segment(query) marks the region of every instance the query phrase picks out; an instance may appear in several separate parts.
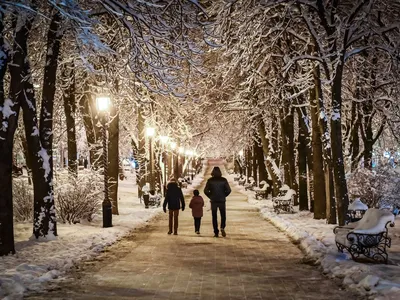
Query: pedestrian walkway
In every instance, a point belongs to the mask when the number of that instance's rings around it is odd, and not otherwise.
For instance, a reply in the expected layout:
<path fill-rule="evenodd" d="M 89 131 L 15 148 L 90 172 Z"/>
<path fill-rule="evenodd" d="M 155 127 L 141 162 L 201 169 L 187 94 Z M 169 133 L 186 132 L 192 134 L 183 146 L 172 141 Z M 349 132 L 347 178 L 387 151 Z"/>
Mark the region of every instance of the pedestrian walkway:
<path fill-rule="evenodd" d="M 302 263 L 302 253 L 285 235 L 259 216 L 258 211 L 246 201 L 246 197 L 238 192 L 231 183 L 233 190 L 227 201 L 227 238 L 214 238 L 211 221 L 211 212 L 205 209 L 205 216 L 202 220 L 201 236 L 194 234 L 193 219 L 189 208 L 180 213 L 178 236 L 167 235 L 168 227 L 167 214 L 163 214 L 150 225 L 135 232 L 130 236 L 111 247 L 96 260 L 85 264 L 78 270 L 71 273 L 71 279 L 61 283 L 51 291 L 41 295 L 32 295 L 29 299 L 187 299 L 302 299 L 358 299 L 352 294 L 341 289 L 335 282 L 324 277 L 316 267 Z M 207 179 L 212 168 L 208 168 L 206 177 Z M 205 197 L 201 186 L 201 195 Z"/>

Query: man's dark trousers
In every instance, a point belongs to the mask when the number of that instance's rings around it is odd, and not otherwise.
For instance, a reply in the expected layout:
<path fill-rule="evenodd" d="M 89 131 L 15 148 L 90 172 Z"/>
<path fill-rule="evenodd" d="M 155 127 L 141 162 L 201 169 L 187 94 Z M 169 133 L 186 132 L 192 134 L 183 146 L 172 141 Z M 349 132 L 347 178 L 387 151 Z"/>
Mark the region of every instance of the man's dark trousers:
<path fill-rule="evenodd" d="M 220 212 L 221 218 L 221 229 L 225 229 L 226 221 L 226 203 L 224 202 L 211 202 L 212 217 L 214 232 L 216 234 L 220 233 L 219 232 L 218 225 L 217 213 L 218 207 Z"/>

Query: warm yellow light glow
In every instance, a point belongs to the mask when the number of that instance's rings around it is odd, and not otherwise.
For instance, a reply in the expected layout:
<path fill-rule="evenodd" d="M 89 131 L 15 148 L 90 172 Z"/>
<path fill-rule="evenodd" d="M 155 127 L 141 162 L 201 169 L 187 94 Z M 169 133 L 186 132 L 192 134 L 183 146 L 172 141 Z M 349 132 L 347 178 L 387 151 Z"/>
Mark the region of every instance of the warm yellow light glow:
<path fill-rule="evenodd" d="M 240 150 L 239 153 L 240 156 L 243 156 L 243 152 L 244 154 L 243 150 Z"/>
<path fill-rule="evenodd" d="M 99 112 L 103 112 L 108 111 L 110 104 L 111 100 L 109 96 L 105 96 L 104 95 L 100 96 L 97 96 L 96 99 L 96 103 L 97 109 Z"/>
<path fill-rule="evenodd" d="M 179 153 L 183 154 L 185 150 L 184 149 L 183 147 L 179 147 L 178 152 L 179 150 Z"/>
<path fill-rule="evenodd" d="M 173 151 L 175 149 L 177 145 L 176 142 L 170 142 L 170 146 Z"/>
<path fill-rule="evenodd" d="M 168 142 L 169 138 L 168 136 L 160 136 L 159 138 L 162 144 L 166 144 Z"/>
<path fill-rule="evenodd" d="M 146 130 L 146 135 L 149 137 L 151 137 L 155 135 L 155 129 L 151 127 L 147 127 Z"/>

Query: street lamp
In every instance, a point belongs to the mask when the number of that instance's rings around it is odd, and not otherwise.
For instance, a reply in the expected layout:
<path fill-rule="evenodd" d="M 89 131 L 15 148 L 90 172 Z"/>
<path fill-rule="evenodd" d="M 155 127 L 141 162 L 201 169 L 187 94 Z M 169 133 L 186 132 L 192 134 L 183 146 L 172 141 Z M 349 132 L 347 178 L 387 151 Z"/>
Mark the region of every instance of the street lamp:
<path fill-rule="evenodd" d="M 155 129 L 152 127 L 147 127 L 146 130 L 146 134 L 148 138 L 149 136 L 149 147 L 150 165 L 150 172 L 149 170 L 150 176 L 150 190 L 155 190 L 154 183 L 154 173 L 153 175 L 154 169 L 154 161 L 152 145 L 153 141 L 152 138 L 155 134 Z"/>
<path fill-rule="evenodd" d="M 161 136 L 159 137 L 162 144 L 162 153 L 164 170 L 163 179 L 163 193 L 165 197 L 166 191 L 166 173 L 167 157 L 167 153 L 165 150 L 165 146 L 167 143 L 169 139 L 169 137 L 167 136 Z"/>
<path fill-rule="evenodd" d="M 152 127 L 147 127 L 146 130 L 146 135 L 149 137 L 153 137 L 155 134 L 155 129 Z"/>
<path fill-rule="evenodd" d="M 109 96 L 96 96 L 96 106 L 102 121 L 103 155 L 103 161 L 104 183 L 104 199 L 102 203 L 103 224 L 103 228 L 112 227 L 112 206 L 111 202 L 109 198 L 108 175 L 108 154 L 107 131 L 108 112 L 111 100 Z"/>

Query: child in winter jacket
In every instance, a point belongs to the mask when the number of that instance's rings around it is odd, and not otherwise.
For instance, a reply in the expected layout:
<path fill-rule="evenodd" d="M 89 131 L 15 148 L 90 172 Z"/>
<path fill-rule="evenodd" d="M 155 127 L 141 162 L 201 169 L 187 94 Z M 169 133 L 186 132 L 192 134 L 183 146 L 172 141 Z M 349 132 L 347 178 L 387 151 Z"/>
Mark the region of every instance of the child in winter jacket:
<path fill-rule="evenodd" d="M 194 189 L 193 193 L 194 195 L 190 202 L 189 206 L 192 210 L 192 216 L 194 217 L 195 233 L 200 234 L 200 231 L 201 219 L 203 215 L 203 210 L 204 202 L 203 198 L 199 195 L 199 191 Z"/>

